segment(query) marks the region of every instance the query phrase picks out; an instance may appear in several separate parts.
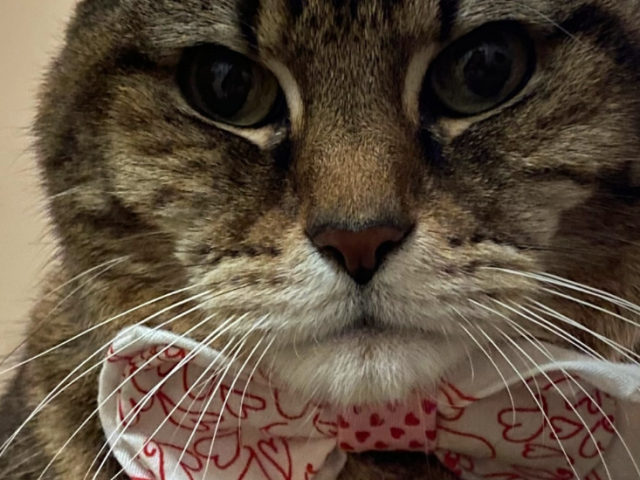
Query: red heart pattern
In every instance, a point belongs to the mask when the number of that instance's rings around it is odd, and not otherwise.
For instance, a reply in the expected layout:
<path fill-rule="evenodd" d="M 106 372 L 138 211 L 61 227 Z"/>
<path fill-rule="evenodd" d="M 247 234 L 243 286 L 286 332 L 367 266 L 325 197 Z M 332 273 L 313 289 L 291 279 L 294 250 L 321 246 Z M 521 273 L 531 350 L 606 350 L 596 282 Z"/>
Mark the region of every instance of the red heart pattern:
<path fill-rule="evenodd" d="M 213 364 L 210 358 L 185 363 L 189 350 L 174 347 L 164 352 L 161 344 L 145 350 L 121 354 L 116 347 L 109 350 L 114 355 L 105 362 L 114 390 L 111 428 L 104 431 L 111 435 L 125 424 L 135 435 L 124 440 L 139 442 L 122 449 L 113 444 L 116 456 L 124 466 L 132 464 L 131 478 L 143 480 L 311 480 L 321 471 L 326 458 L 336 447 L 346 452 L 406 450 L 435 453 L 445 466 L 463 479 L 526 480 L 602 480 L 601 457 L 616 437 L 616 400 L 585 383 L 572 397 L 564 375 L 527 380 L 528 388 L 514 386 L 510 392 L 500 391 L 482 399 L 451 383 L 443 383 L 435 399 L 425 398 L 379 406 L 355 406 L 336 412 L 326 405 L 301 404 L 278 389 L 269 388 L 266 375 L 248 384 L 242 376 L 230 371 L 229 378 L 216 378 L 193 389 L 202 372 Z M 120 385 L 131 374 L 133 380 Z M 136 451 L 134 458 L 125 457 Z M 149 438 L 156 431 L 159 437 Z"/>
<path fill-rule="evenodd" d="M 409 412 L 405 417 L 405 425 L 408 426 L 416 426 L 420 424 L 420 421 L 413 412 Z"/>
<path fill-rule="evenodd" d="M 373 427 L 378 427 L 384 425 L 384 421 L 378 413 L 373 413 L 370 417 L 370 426 Z"/>
<path fill-rule="evenodd" d="M 350 446 L 357 446 L 356 450 L 360 451 L 375 450 L 381 451 L 388 450 L 400 450 L 413 451 L 434 449 L 433 440 L 424 435 L 426 431 L 433 431 L 435 427 L 435 411 L 429 416 L 423 414 L 417 415 L 421 407 L 420 402 L 416 401 L 414 405 L 407 406 L 395 404 L 389 404 L 382 408 L 377 408 L 360 406 L 356 409 L 350 409 L 337 416 L 338 430 L 338 435 L 340 442 Z"/>

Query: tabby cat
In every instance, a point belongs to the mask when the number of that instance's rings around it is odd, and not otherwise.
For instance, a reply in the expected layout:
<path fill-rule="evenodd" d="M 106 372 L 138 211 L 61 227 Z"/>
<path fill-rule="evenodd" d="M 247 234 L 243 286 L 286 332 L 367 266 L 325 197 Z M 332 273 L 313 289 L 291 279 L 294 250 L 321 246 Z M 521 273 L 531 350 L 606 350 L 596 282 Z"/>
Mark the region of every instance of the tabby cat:
<path fill-rule="evenodd" d="M 215 347 L 244 338 L 246 352 L 260 339 L 270 339 L 263 363 L 303 399 L 338 404 L 399 399 L 417 388 L 431 388 L 452 366 L 466 363 L 469 354 L 503 334 L 565 344 L 569 335 L 611 359 L 629 361 L 638 341 L 637 315 L 624 305 L 640 304 L 640 2 L 633 0 L 84 0 L 78 5 L 63 48 L 47 76 L 35 127 L 37 152 L 60 250 L 42 299 L 34 308 L 20 368 L 0 408 L 0 443 L 22 428 L 0 456 L 0 477 L 4 480 L 80 480 L 94 476 L 105 439 L 96 415 L 98 363 L 110 340 L 127 325 L 142 324 L 183 334 L 207 316 L 211 319 L 188 335 L 200 341 L 230 317 L 240 319 Z M 452 477 L 427 456 L 376 453 L 351 456 L 341 480 L 410 479 L 444 480 Z M 116 460 L 108 459 L 95 479 L 109 480 L 120 470 Z M 40 405 L 53 389 L 67 386 L 59 394 Z"/>

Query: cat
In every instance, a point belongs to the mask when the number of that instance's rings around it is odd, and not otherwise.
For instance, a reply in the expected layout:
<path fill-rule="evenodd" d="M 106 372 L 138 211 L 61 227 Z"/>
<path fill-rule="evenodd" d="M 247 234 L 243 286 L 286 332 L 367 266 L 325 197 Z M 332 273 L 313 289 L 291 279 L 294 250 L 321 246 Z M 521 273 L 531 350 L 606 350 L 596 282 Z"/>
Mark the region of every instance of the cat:
<path fill-rule="evenodd" d="M 35 125 L 35 145 L 59 250 L 40 302 L 34 307 L 20 367 L 0 407 L 0 443 L 20 429 L 0 457 L 0 476 L 6 480 L 109 480 L 121 469 L 109 456 L 99 473 L 94 458 L 104 454 L 105 439 L 96 412 L 98 367 L 110 340 L 126 326 L 141 324 L 202 340 L 229 318 L 235 327 L 215 344 L 241 346 L 240 358 L 260 340 L 269 340 L 263 363 L 303 399 L 340 405 L 397 400 L 418 388 L 432 388 L 453 366 L 465 364 L 468 354 L 507 335 L 590 349 L 614 361 L 633 361 L 638 341 L 637 306 L 640 296 L 640 3 L 628 0 L 83 0 L 78 4 L 62 50 L 47 76 Z M 426 455 L 370 453 L 350 456 L 340 480 L 408 479 L 443 480 L 454 477 Z"/>

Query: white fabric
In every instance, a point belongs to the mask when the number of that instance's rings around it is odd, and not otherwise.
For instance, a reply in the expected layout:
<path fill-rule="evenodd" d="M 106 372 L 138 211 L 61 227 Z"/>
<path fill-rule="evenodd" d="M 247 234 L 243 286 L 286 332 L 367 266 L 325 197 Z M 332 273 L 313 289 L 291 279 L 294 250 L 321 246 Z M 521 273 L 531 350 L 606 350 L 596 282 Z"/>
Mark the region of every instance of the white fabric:
<path fill-rule="evenodd" d="M 335 480 L 344 465 L 347 451 L 416 450 L 435 454 L 447 468 L 465 480 L 639 480 L 640 432 L 640 367 L 600 361 L 547 344 L 543 350 L 521 340 L 517 354 L 506 357 L 495 351 L 490 359 L 480 351 L 473 359 L 474 375 L 467 365 L 444 380 L 435 398 L 419 398 L 417 394 L 406 402 L 379 406 L 357 406 L 339 412 L 329 406 L 306 404 L 271 383 L 258 369 L 248 383 L 252 368 L 232 363 L 213 349 L 202 349 L 196 342 L 165 332 L 136 327 L 122 331 L 114 341 L 100 376 L 99 409 L 101 422 L 114 454 L 132 480 Z"/>

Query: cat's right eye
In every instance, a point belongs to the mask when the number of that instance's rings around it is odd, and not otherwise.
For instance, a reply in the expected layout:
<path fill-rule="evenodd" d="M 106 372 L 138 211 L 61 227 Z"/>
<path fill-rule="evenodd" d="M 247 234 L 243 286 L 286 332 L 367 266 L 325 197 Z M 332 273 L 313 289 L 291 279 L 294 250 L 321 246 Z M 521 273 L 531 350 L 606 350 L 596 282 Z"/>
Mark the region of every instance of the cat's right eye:
<path fill-rule="evenodd" d="M 535 66 L 535 57 L 533 45 L 522 28 L 516 24 L 508 22 L 498 22 L 482 26 L 452 44 L 441 53 L 433 63 L 427 75 L 428 91 L 448 116 L 473 116 L 490 110 L 506 102 L 520 91 L 531 77 Z"/>
<path fill-rule="evenodd" d="M 225 47 L 214 45 L 202 45 L 186 51 L 178 69 L 178 81 L 183 95 L 192 108 L 202 115 L 212 120 L 238 127 L 255 128 L 266 123 L 282 110 L 284 97 L 278 82 L 274 75 L 264 67 L 244 56 Z"/>

